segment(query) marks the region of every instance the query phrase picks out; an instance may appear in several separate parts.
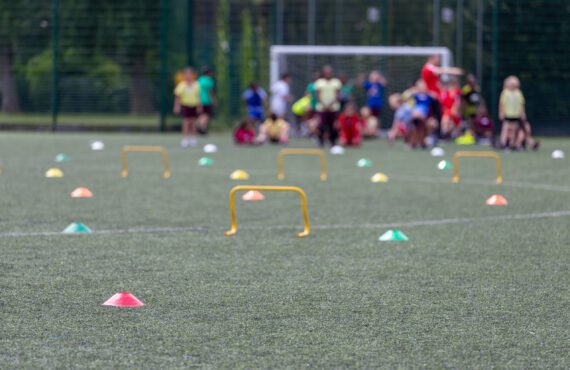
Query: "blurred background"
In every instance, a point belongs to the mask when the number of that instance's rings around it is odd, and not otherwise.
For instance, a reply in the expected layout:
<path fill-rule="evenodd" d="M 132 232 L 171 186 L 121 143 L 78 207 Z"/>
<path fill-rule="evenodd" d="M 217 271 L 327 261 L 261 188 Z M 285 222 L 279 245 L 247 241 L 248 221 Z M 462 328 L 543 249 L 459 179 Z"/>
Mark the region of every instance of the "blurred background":
<path fill-rule="evenodd" d="M 445 46 L 452 51 L 454 64 L 477 76 L 488 104 L 495 115 L 503 79 L 510 74 L 519 75 L 527 101 L 527 112 L 536 132 L 542 134 L 570 134 L 570 29 L 570 0 L 126 0 L 0 0 L 0 128 L 47 130 L 85 129 L 92 130 L 131 130 L 164 131 L 176 128 L 180 121 L 171 114 L 175 73 L 188 64 L 200 69 L 207 66 L 214 70 L 219 104 L 213 124 L 218 129 L 231 127 L 244 111 L 239 96 L 253 79 L 267 90 L 269 81 L 269 49 L 271 45 L 312 45 Z M 351 73 L 357 72 L 349 59 L 337 62 Z M 296 68 L 305 69 L 302 60 Z"/>

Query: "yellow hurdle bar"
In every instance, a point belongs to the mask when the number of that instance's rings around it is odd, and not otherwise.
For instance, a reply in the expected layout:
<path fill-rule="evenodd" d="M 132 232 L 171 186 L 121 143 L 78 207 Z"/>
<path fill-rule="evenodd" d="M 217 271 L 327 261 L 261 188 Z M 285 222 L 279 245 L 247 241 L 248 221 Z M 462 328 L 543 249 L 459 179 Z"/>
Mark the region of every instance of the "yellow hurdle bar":
<path fill-rule="evenodd" d="M 282 181 L 285 177 L 284 173 L 283 168 L 284 157 L 290 155 L 315 155 L 320 157 L 321 163 L 321 171 L 320 178 L 323 182 L 327 180 L 327 164 L 325 152 L 323 150 L 315 149 L 282 149 L 279 153 L 277 158 L 278 162 L 278 173 L 277 178 Z"/>
<path fill-rule="evenodd" d="M 499 154 L 495 152 L 485 151 L 457 151 L 453 156 L 453 168 L 454 174 L 452 180 L 453 183 L 459 183 L 460 179 L 459 172 L 459 158 L 494 158 L 496 162 L 497 176 L 496 180 L 497 184 L 503 184 L 503 179 L 501 162 Z"/>
<path fill-rule="evenodd" d="M 231 189 L 230 194 L 231 229 L 224 234 L 227 236 L 234 236 L 237 232 L 237 222 L 235 210 L 235 193 L 239 191 L 248 191 L 252 190 L 259 191 L 276 191 L 295 192 L 299 194 L 301 198 L 301 205 L 304 221 L 304 231 L 297 234 L 298 237 L 305 237 L 309 235 L 310 231 L 309 217 L 308 216 L 306 194 L 301 188 L 292 186 L 259 186 L 239 185 Z"/>
<path fill-rule="evenodd" d="M 121 162 L 122 166 L 121 175 L 124 178 L 128 177 L 127 156 L 127 152 L 157 152 L 161 154 L 164 168 L 163 170 L 162 177 L 165 179 L 170 178 L 171 174 L 168 153 L 163 147 L 159 146 L 123 146 L 121 153 Z"/>

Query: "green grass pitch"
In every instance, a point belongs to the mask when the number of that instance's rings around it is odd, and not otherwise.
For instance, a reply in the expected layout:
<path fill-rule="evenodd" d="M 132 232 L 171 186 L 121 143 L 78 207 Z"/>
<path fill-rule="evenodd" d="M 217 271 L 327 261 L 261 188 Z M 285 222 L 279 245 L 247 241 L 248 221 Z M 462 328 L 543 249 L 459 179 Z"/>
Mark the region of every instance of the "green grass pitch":
<path fill-rule="evenodd" d="M 200 143 L 212 142 L 220 146 L 212 167 L 198 167 L 201 149 L 181 150 L 176 135 L 0 134 L 0 163 L 5 168 L 0 180 L 0 368 L 437 368 L 568 368 L 570 307 L 570 161 L 550 159 L 551 150 L 561 149 L 570 154 L 569 139 L 545 139 L 540 152 L 502 154 L 505 184 L 494 185 L 495 172 L 493 160 L 462 159 L 460 184 L 451 184 L 451 171 L 437 170 L 439 159 L 421 151 L 407 151 L 399 144 L 390 147 L 386 142 L 366 142 L 362 149 L 348 150 L 343 156 L 329 156 L 329 181 L 320 182 L 318 157 L 290 157 L 285 162 L 286 181 L 277 181 L 276 147 L 236 148 L 227 135 L 210 137 Z M 301 186 L 307 193 L 312 234 L 303 240 L 294 236 L 303 227 L 297 194 L 267 193 L 265 202 L 237 202 L 238 234 L 232 238 L 223 235 L 230 225 L 228 198 L 230 189 L 236 184 Z M 125 145 L 162 145 L 171 153 L 172 179 L 161 180 L 161 160 L 157 154 L 130 154 L 128 179 L 120 178 L 120 149 Z M 145 302 L 145 307 L 130 309 L 100 306 L 110 296 L 126 289 Z M 95 231 L 90 235 L 61 235 L 61 231 L 72 221 L 83 222 Z M 401 230 L 411 239 L 406 242 L 380 242 L 377 237 L 392 227 Z M 78 186 L 87 186 L 95 195 L 90 199 L 71 199 L 69 193 Z M 485 200 L 497 192 L 509 200 L 507 207 L 487 207 Z M 227 176 L 238 167 L 250 172 L 250 181 L 231 182 Z M 46 169 L 58 166 L 66 175 L 60 179 L 44 179 Z M 91 152 L 88 141 L 101 138 L 107 146 L 103 152 Z M 390 176 L 389 183 L 372 183 L 368 180 L 377 171 Z M 358 158 L 371 158 L 373 168 L 357 168 Z M 58 152 L 70 155 L 70 163 L 53 163 Z M 458 149 L 475 149 L 445 145 L 447 161 Z M 290 147 L 315 147 L 310 141 L 294 141 Z"/>

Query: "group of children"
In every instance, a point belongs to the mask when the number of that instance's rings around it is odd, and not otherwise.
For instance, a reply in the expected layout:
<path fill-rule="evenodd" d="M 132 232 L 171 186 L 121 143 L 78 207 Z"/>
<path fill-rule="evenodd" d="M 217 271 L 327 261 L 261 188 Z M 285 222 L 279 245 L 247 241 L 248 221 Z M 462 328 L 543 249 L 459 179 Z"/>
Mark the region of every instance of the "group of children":
<path fill-rule="evenodd" d="M 410 148 L 424 148 L 440 139 L 451 139 L 459 137 L 465 132 L 475 138 L 479 143 L 493 145 L 504 149 L 517 150 L 529 147 L 536 150 L 541 144 L 532 137 L 530 124 L 526 118 L 525 101 L 517 76 L 510 76 L 505 80 L 499 103 L 499 116 L 502 126 L 498 144 L 494 139 L 494 126 L 474 75 L 468 75 L 466 84 L 461 88 L 456 78 L 464 72 L 456 68 L 443 68 L 439 66 L 439 57 L 432 56 L 422 70 L 422 77 L 405 92 L 390 94 L 388 101 L 395 117 L 387 135 L 390 143 L 401 137 Z M 332 145 L 359 146 L 364 138 L 378 137 L 385 89 L 387 81 L 378 71 L 372 71 L 367 78 L 359 77 L 357 84 L 366 92 L 366 105 L 359 109 L 349 94 L 343 93 L 341 79 L 335 79 L 331 66 L 326 66 L 307 87 L 306 94 L 291 106 L 297 125 L 287 123 L 287 109 L 276 109 L 287 105 L 291 98 L 289 94 L 289 76 L 285 75 L 272 87 L 271 114 L 266 118 L 268 95 L 257 83 L 252 83 L 241 97 L 247 108 L 247 117 L 234 131 L 234 141 L 241 145 L 257 145 L 265 143 L 288 144 L 291 131 L 304 132 L 309 136 L 314 137 L 322 147 L 328 141 Z M 176 85 L 174 112 L 183 116 L 183 147 L 196 145 L 194 136 L 197 131 L 205 131 L 215 103 L 215 97 L 211 72 L 207 69 L 198 80 L 193 70 L 189 68 L 184 71 L 184 78 Z"/>

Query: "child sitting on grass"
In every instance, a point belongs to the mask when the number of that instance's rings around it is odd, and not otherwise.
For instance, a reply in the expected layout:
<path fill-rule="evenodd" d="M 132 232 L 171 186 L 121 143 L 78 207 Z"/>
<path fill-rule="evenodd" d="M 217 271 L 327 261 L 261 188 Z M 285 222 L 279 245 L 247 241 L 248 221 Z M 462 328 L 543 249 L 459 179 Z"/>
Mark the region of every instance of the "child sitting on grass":
<path fill-rule="evenodd" d="M 267 141 L 274 144 L 287 144 L 289 140 L 289 124 L 284 119 L 277 116 L 276 114 L 272 113 L 268 119 L 260 126 L 260 130 L 259 135 L 255 142 L 259 143 L 259 144 L 267 142 Z"/>
<path fill-rule="evenodd" d="M 363 121 L 364 121 L 364 125 L 362 133 L 364 138 L 378 138 L 379 123 L 378 119 L 373 115 L 371 109 L 365 106 L 360 109 L 360 115 Z"/>
<path fill-rule="evenodd" d="M 345 146 L 359 146 L 361 143 L 361 131 L 364 124 L 362 119 L 357 112 L 356 107 L 354 103 L 347 103 L 343 111 L 338 120 L 340 128 L 340 145 Z"/>
<path fill-rule="evenodd" d="M 494 145 L 494 140 L 493 136 L 494 130 L 494 126 L 492 118 L 489 115 L 485 103 L 481 101 L 477 110 L 476 115 L 472 121 L 474 122 L 472 126 L 473 133 L 478 143 L 484 145 Z"/>
<path fill-rule="evenodd" d="M 255 144 L 255 140 L 256 134 L 253 123 L 251 119 L 248 118 L 243 121 L 239 125 L 234 132 L 234 140 L 236 144 L 241 145 L 251 145 Z"/>
<path fill-rule="evenodd" d="M 407 138 L 411 130 L 412 110 L 410 104 L 403 99 L 401 94 L 396 93 L 389 96 L 389 104 L 391 108 L 394 112 L 394 118 L 392 126 L 388 134 L 388 142 L 393 143 L 397 137 L 402 137 Z"/>

